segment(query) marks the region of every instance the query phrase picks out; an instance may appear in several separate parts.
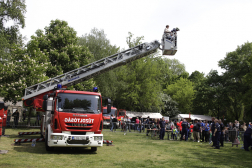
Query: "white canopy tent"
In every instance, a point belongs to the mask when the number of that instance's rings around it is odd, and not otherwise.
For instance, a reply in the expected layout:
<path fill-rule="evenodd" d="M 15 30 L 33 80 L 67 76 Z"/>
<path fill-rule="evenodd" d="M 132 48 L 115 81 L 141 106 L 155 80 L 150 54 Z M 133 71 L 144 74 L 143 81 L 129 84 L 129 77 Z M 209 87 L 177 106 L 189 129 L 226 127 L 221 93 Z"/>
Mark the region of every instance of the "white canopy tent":
<path fill-rule="evenodd" d="M 211 116 L 201 115 L 197 115 L 191 114 L 190 116 L 191 120 L 196 120 L 194 119 L 200 120 L 204 120 L 211 121 L 212 119 L 212 117 Z M 189 114 L 179 114 L 177 115 L 171 119 L 175 119 L 180 120 L 185 118 L 189 118 Z"/>
<path fill-rule="evenodd" d="M 138 112 L 126 111 L 126 115 L 130 118 L 136 117 L 147 118 L 149 116 L 151 118 L 162 118 L 162 115 L 159 113 L 145 112 Z"/>

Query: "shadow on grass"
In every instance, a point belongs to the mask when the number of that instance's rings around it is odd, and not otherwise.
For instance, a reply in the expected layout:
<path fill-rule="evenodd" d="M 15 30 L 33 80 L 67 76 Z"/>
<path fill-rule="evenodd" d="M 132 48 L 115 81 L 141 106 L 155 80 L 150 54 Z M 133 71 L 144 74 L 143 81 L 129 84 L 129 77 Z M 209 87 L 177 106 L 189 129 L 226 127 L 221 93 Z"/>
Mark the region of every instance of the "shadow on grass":
<path fill-rule="evenodd" d="M 145 159 L 147 160 L 132 161 L 125 161 L 118 163 L 113 163 L 113 166 L 119 166 L 123 168 L 127 168 L 138 167 L 157 167 L 156 163 L 154 163 L 156 162 L 149 159 Z M 166 166 L 161 166 L 164 167 Z"/>
<path fill-rule="evenodd" d="M 18 152 L 24 153 L 29 152 L 27 153 L 42 154 L 76 154 L 74 155 L 82 154 L 80 155 L 87 154 L 97 154 L 97 152 L 90 151 L 92 150 L 87 148 L 81 147 L 77 148 L 65 147 L 60 147 L 54 148 L 54 150 L 50 152 L 46 151 L 45 146 L 45 142 L 40 142 L 35 144 L 37 145 L 34 147 L 31 146 L 31 143 L 21 143 L 21 145 L 14 146 L 14 150 Z"/>
<path fill-rule="evenodd" d="M 20 136 L 19 137 L 18 132 L 40 132 L 40 130 L 39 129 L 21 128 L 14 129 L 10 128 L 6 128 L 6 135 L 8 135 L 7 138 L 12 139 L 13 139 L 12 143 L 14 146 L 14 150 L 18 152 L 40 154 L 96 154 L 96 152 L 92 152 L 90 148 L 85 147 L 75 148 L 67 147 L 63 148 L 58 147 L 56 148 L 51 152 L 46 151 L 45 146 L 45 142 L 36 142 L 36 146 L 34 147 L 31 146 L 32 143 L 30 142 L 21 143 L 20 145 L 15 145 L 14 142 L 15 139 L 31 139 L 40 138 L 40 134 L 30 135 L 26 135 Z"/>
<path fill-rule="evenodd" d="M 18 132 L 40 132 L 40 130 L 38 129 L 32 129 L 31 131 L 31 128 L 9 128 L 9 127 L 5 129 L 5 134 L 7 138 L 23 139 L 34 138 L 40 138 L 40 134 L 28 135 L 19 136 Z M 22 137 L 26 136 L 25 137 L 25 138 Z"/>
<path fill-rule="evenodd" d="M 212 167 L 214 166 L 208 166 L 209 164 L 214 165 L 215 165 L 215 167 L 224 167 L 222 166 L 231 167 L 251 167 L 252 163 L 251 159 L 252 153 L 252 152 L 247 152 L 239 148 L 235 148 L 230 146 L 226 146 L 223 148 L 218 149 L 214 149 L 213 147 L 197 144 L 199 145 L 195 145 L 195 149 L 191 150 L 192 149 L 184 149 L 184 153 L 182 157 L 187 158 L 189 161 L 190 159 L 194 160 L 196 159 L 204 165 L 204 167 Z M 192 161 L 188 167 L 194 167 L 199 168 L 203 166 L 198 165 L 197 161 L 196 162 L 194 161 L 193 163 Z M 205 153 L 203 152 L 201 151 L 205 151 Z"/>

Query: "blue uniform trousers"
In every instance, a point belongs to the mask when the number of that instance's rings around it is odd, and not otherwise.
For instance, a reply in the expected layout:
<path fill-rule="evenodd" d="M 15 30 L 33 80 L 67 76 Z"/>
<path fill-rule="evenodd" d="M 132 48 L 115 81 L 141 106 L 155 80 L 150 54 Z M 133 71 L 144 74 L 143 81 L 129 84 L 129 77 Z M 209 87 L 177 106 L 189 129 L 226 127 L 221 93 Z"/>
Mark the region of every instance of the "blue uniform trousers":
<path fill-rule="evenodd" d="M 220 147 L 219 142 L 220 144 L 220 140 L 221 132 L 216 132 L 215 137 L 216 144 L 215 147 L 219 149 Z"/>
<path fill-rule="evenodd" d="M 216 146 L 216 134 L 215 137 L 212 133 L 212 138 L 213 146 Z"/>
<path fill-rule="evenodd" d="M 165 134 L 165 128 L 161 128 L 160 131 L 160 139 L 163 139 Z"/>
<path fill-rule="evenodd" d="M 224 139 L 224 135 L 222 131 L 221 130 L 220 139 L 220 145 L 223 146 L 224 146 L 224 142 L 223 144 Z"/>
<path fill-rule="evenodd" d="M 244 148 L 247 152 L 248 151 L 250 150 L 248 149 L 251 144 L 250 145 L 251 141 L 251 135 L 249 134 L 244 134 Z"/>
<path fill-rule="evenodd" d="M 182 128 L 181 139 L 180 137 L 181 141 L 183 139 L 183 135 L 185 135 L 185 141 L 187 141 L 188 137 L 188 130 L 186 128 Z"/>

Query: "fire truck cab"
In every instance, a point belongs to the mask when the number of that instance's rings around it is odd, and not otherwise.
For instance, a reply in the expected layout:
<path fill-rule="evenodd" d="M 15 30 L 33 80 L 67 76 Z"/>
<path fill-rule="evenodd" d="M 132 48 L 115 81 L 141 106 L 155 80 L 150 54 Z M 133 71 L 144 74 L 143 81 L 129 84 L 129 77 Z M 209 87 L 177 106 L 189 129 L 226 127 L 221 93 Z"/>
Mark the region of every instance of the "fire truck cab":
<path fill-rule="evenodd" d="M 98 146 L 99 147 L 103 145 L 103 136 L 102 131 L 103 127 L 102 112 L 103 114 L 102 99 L 101 94 L 96 92 L 77 91 L 67 90 L 63 90 L 59 89 L 49 94 L 43 95 L 43 109 L 45 113 L 43 120 L 41 131 L 45 139 L 46 150 L 51 151 L 55 147 L 91 147 L 91 151 L 96 151 Z M 111 107 L 109 102 L 107 111 L 110 112 Z"/>
<path fill-rule="evenodd" d="M 110 124 L 110 117 L 113 113 L 114 117 L 116 113 L 117 115 L 117 108 L 115 107 L 111 107 L 111 112 L 109 113 L 107 113 L 107 107 L 105 107 L 107 106 L 103 107 L 103 127 L 105 128 L 109 128 Z"/>

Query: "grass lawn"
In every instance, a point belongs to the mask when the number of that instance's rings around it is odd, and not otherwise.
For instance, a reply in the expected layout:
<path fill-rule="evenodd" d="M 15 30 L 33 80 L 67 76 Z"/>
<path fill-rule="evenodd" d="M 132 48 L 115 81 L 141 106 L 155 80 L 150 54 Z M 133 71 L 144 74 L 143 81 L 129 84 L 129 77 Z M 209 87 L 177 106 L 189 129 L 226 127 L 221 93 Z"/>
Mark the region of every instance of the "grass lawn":
<path fill-rule="evenodd" d="M 14 139 L 19 139 L 18 132 L 23 132 L 40 131 L 37 129 L 6 129 L 6 135 L 11 135 L 8 137 L 2 137 L 0 140 L 0 150 L 8 150 L 8 154 L 0 154 L 0 168 L 11 167 L 69 167 L 73 168 L 78 167 L 181 167 L 192 167 L 196 168 L 207 167 L 218 167 L 222 168 L 229 167 L 252 167 L 252 151 L 248 152 L 236 147 L 232 147 L 231 143 L 225 143 L 225 147 L 220 149 L 221 150 L 214 149 L 207 143 L 188 142 L 182 141 L 154 140 L 142 133 L 129 133 L 125 135 L 121 132 L 111 132 L 107 130 L 103 130 L 104 139 L 109 140 L 113 140 L 113 146 L 105 146 L 98 148 L 97 152 L 91 152 L 89 148 L 71 149 L 73 148 L 57 148 L 52 152 L 47 152 L 44 146 L 44 142 L 38 142 L 35 147 L 31 147 L 31 143 L 24 143 L 19 146 L 11 145 L 14 143 Z M 34 135 L 32 136 L 24 136 L 21 138 L 36 138 L 40 135 Z"/>

